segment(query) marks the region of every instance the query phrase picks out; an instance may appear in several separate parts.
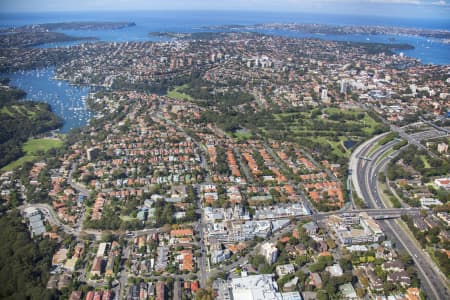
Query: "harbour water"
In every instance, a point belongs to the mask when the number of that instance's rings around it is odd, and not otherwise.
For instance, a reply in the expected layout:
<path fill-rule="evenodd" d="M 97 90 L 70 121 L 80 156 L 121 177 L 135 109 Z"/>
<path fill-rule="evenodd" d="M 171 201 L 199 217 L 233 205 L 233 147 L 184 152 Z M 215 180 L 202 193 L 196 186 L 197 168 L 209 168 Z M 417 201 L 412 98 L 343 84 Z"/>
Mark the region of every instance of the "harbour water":
<path fill-rule="evenodd" d="M 0 13 L 0 28 L 57 22 L 98 21 L 120 21 L 135 22 L 136 26 L 129 27 L 117 30 L 72 30 L 60 31 L 73 36 L 86 37 L 97 37 L 101 41 L 121 42 L 130 41 L 156 41 L 167 40 L 167 38 L 150 36 L 148 32 L 190 32 L 211 31 L 203 27 L 232 24 L 247 25 L 266 23 L 312 23 L 336 25 L 370 25 L 393 26 L 435 29 L 450 29 L 450 19 L 429 20 L 358 16 L 330 15 L 295 13 L 241 12 L 226 12 L 162 11 L 146 12 L 96 12 L 44 13 L 34 14 L 30 13 L 6 14 Z M 89 88 L 72 86 L 63 81 L 53 80 L 53 68 L 8 74 L 0 74 L 0 77 L 9 77 L 14 85 L 26 91 L 29 99 L 48 102 L 55 113 L 63 118 L 64 122 L 62 132 L 85 125 L 93 114 L 85 106 L 85 98 L 89 92 Z M 445 65 L 450 64 L 450 44 L 445 44 L 436 40 L 413 36 L 387 35 L 337 35 L 303 34 L 295 32 L 278 30 L 279 31 L 258 30 L 262 33 L 280 35 L 298 38 L 314 38 L 343 41 L 393 43 L 407 43 L 414 46 L 414 50 L 405 50 L 403 54 L 419 59 L 424 63 L 440 64 Z M 53 43 L 38 46 L 43 48 L 56 47 L 67 47 L 84 41 L 63 43 Z"/>
<path fill-rule="evenodd" d="M 27 92 L 27 99 L 49 103 L 53 112 L 57 115 L 63 118 L 64 122 L 61 132 L 66 133 L 71 129 L 86 125 L 93 114 L 87 109 L 85 101 L 89 92 L 89 88 L 76 86 L 71 85 L 64 81 L 53 79 L 54 73 L 53 68 L 47 68 L 38 70 L 26 71 L 22 71 L 6 74 L 2 74 L 2 77 L 7 77 L 11 79 L 11 84 Z"/>
<path fill-rule="evenodd" d="M 450 18 L 444 19 L 428 19 L 343 15 L 304 13 L 283 13 L 226 11 L 222 12 L 194 11 L 141 11 L 137 12 L 128 11 L 124 12 L 101 12 L 32 13 L 0 14 L 0 28 L 19 26 L 44 23 L 61 22 L 95 21 L 102 22 L 135 22 L 136 26 L 128 27 L 117 30 L 61 30 L 60 32 L 79 37 L 97 37 L 101 41 L 121 42 L 132 41 L 155 41 L 168 40 L 163 37 L 150 36 L 148 32 L 189 32 L 212 31 L 204 28 L 210 26 L 237 24 L 237 25 L 250 25 L 266 23 L 314 23 L 318 24 L 370 26 L 375 25 L 450 30 Z M 413 45 L 415 49 L 403 51 L 405 55 L 419 59 L 426 64 L 450 64 L 450 44 L 443 43 L 438 40 L 414 36 L 388 35 L 363 35 L 359 34 L 345 35 L 304 34 L 288 31 L 278 31 L 258 30 L 263 33 L 282 35 L 301 38 L 303 37 L 343 41 L 393 43 L 397 44 L 406 43 Z M 41 45 L 40 47 L 70 46 L 77 42 L 56 43 Z"/>

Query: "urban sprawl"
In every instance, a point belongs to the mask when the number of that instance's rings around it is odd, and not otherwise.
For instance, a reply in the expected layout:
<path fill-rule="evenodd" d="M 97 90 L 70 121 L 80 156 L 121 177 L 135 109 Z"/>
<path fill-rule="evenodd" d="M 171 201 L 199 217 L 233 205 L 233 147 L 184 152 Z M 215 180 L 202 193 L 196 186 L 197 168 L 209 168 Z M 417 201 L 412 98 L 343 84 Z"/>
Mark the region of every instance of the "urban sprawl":
<path fill-rule="evenodd" d="M 90 42 L 61 48 L 0 48 L 0 70 L 15 71 L 54 66 L 56 79 L 97 88 L 86 99 L 95 116 L 87 126 L 61 137 L 52 132 L 50 139 L 64 139 L 64 146 L 50 151 L 13 170 L 3 170 L 0 176 L 1 203 L 9 209 L 17 207 L 33 239 L 50 239 L 58 245 L 51 261 L 52 267 L 47 289 L 62 291 L 66 299 L 232 299 L 236 300 L 361 299 L 449 299 L 450 217 L 450 163 L 449 158 L 450 66 L 426 65 L 395 51 L 387 45 L 338 42 L 313 39 L 295 39 L 251 33 L 202 33 L 183 35 L 166 42 Z"/>

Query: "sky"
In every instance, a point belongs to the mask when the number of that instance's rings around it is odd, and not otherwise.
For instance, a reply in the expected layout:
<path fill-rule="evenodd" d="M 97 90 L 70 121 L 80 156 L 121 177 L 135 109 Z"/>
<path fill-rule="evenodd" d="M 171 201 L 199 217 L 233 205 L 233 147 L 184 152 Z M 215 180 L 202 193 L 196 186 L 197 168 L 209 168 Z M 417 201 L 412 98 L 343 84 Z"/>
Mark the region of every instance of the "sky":
<path fill-rule="evenodd" d="M 220 1 L 210 0 L 98 0 L 0 0 L 0 12 L 35 12 L 58 11 L 108 11 L 126 10 L 131 11 L 154 10 L 223 10 L 268 11 L 306 12 L 344 14 L 409 17 L 418 18 L 431 18 L 450 19 L 450 0 L 224 0 Z"/>

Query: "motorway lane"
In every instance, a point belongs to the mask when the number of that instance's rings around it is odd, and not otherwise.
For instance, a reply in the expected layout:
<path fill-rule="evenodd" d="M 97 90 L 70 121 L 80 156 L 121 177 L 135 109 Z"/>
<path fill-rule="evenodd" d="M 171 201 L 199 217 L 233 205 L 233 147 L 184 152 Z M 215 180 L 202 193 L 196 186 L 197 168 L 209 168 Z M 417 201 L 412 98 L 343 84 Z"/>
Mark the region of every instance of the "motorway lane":
<path fill-rule="evenodd" d="M 377 138 L 372 140 L 371 144 L 366 145 L 357 153 L 357 157 L 364 157 L 370 159 L 370 161 L 366 159 L 359 158 L 356 164 L 356 169 L 353 168 L 352 179 L 356 179 L 358 188 L 356 188 L 357 192 L 359 191 L 363 195 L 363 199 L 369 199 L 369 194 L 365 191 L 361 189 L 361 186 L 369 186 L 371 190 L 377 189 L 377 185 L 376 178 L 378 173 L 377 171 L 375 174 L 376 168 L 373 167 L 373 164 L 376 164 L 379 159 L 396 144 L 399 142 L 394 140 L 387 143 L 381 146 L 374 151 L 369 155 L 370 150 L 374 144 L 379 142 L 378 141 L 384 136 L 382 135 Z M 370 201 L 366 204 L 370 207 L 377 208 Z M 377 203 L 379 207 L 382 203 Z M 370 176 L 366 176 L 367 173 Z M 374 181 L 371 180 L 375 179 Z"/>
<path fill-rule="evenodd" d="M 407 251 L 411 256 L 415 262 L 416 265 L 422 275 L 422 282 L 425 281 L 432 292 L 436 299 L 448 299 L 448 292 L 445 286 L 447 283 L 442 281 L 439 272 L 435 272 L 432 267 L 434 264 L 425 253 L 422 249 L 418 248 L 408 235 L 400 226 L 396 221 L 388 220 L 390 221 L 384 221 L 391 234 L 390 236 L 394 236 Z M 370 179 L 370 188 L 369 195 L 372 194 L 370 199 L 375 201 L 374 205 L 378 207 L 384 207 L 384 203 L 381 198 L 377 184 L 377 179 L 374 177 L 369 175 Z M 382 164 L 378 164 L 374 169 L 381 170 L 383 166 Z M 441 282 L 441 287 L 433 285 L 438 282 Z M 385 160 L 385 165 L 389 160 Z"/>
<path fill-rule="evenodd" d="M 402 138 L 408 141 L 409 144 L 417 145 L 418 149 L 425 150 L 430 156 L 434 158 L 438 158 L 436 154 L 435 154 L 426 147 L 420 143 L 420 139 L 413 138 L 415 137 L 411 135 L 410 135 L 405 132 L 404 128 L 395 126 L 396 125 L 391 125 L 390 127 L 392 131 L 397 132 L 400 136 Z M 432 137 L 426 136 L 428 137 L 423 137 L 423 139 L 428 139 Z M 438 132 L 436 137 L 441 136 Z"/>
<path fill-rule="evenodd" d="M 358 178 L 358 169 L 363 166 L 357 164 L 363 164 L 366 162 L 360 159 L 361 153 L 365 153 L 376 143 L 382 138 L 388 134 L 388 132 L 372 138 L 357 147 L 352 153 L 350 157 L 349 167 L 351 172 L 350 177 L 351 181 L 354 183 L 354 188 L 357 194 L 361 197 L 362 192 L 360 188 L 359 184 L 357 184 Z M 354 202 L 352 197 L 353 206 L 356 207 Z"/>
<path fill-rule="evenodd" d="M 440 276 L 436 273 L 432 266 L 434 265 L 420 248 L 419 250 L 414 243 L 398 224 L 393 221 L 383 221 L 390 236 L 395 237 L 411 256 L 417 266 L 424 290 L 434 299 L 448 299 L 448 292 L 446 288 L 446 282 L 442 281 Z M 371 153 L 370 158 L 372 159 L 370 162 L 366 161 L 359 164 L 360 170 L 355 170 L 357 174 L 357 180 L 363 199 L 369 200 L 368 203 L 370 207 L 378 208 L 384 207 L 378 188 L 376 174 L 383 169 L 390 159 L 389 156 L 378 161 L 381 156 L 390 149 L 393 145 L 391 144 Z M 368 148 L 366 147 L 361 155 L 367 154 Z M 434 285 L 437 281 L 441 284 Z"/>
<path fill-rule="evenodd" d="M 399 142 L 396 141 L 394 142 L 389 142 L 384 146 L 379 148 L 378 150 L 371 154 L 370 158 L 373 160 L 368 164 L 362 174 L 368 174 L 365 178 L 367 186 L 369 186 L 372 191 L 378 190 L 378 182 L 377 177 L 380 172 L 387 164 L 391 159 L 389 156 L 382 158 L 389 150 Z M 375 202 L 373 207 L 385 207 L 385 206 L 380 197 L 376 197 Z"/>
<path fill-rule="evenodd" d="M 410 239 L 395 220 L 382 220 L 381 222 L 385 224 L 383 227 L 389 236 L 393 237 L 403 249 L 405 249 L 412 258 L 419 271 L 418 273 L 421 280 L 421 284 L 426 292 L 428 289 L 427 295 L 432 299 L 440 300 L 443 299 L 450 299 L 449 291 L 439 274 L 440 271 L 433 268 L 434 264 L 431 260 L 431 258 L 415 245 L 411 238 Z M 426 286 L 422 285 L 426 282 Z M 428 292 L 431 290 L 432 293 Z"/>
<path fill-rule="evenodd" d="M 380 135 L 374 137 L 365 142 L 359 146 L 355 150 L 350 157 L 349 169 L 353 171 L 350 177 L 355 186 L 353 187 L 359 196 L 363 194 L 358 184 L 354 184 L 359 180 L 356 173 L 361 156 L 365 157 L 368 153 L 370 148 L 378 142 L 378 141 L 391 132 L 387 132 Z M 425 149 L 432 157 L 436 157 L 436 155 L 430 151 L 419 142 L 422 140 L 424 140 L 443 136 L 448 135 L 448 128 L 440 129 L 442 131 L 436 130 L 428 130 L 423 132 L 409 135 L 405 133 L 405 128 L 409 126 L 402 127 L 398 127 L 394 125 L 390 125 L 391 130 L 398 133 L 402 137 L 410 143 L 415 145 L 421 149 Z M 359 167 L 364 168 L 363 162 Z M 363 104 L 363 109 L 368 109 Z M 384 124 L 390 124 L 385 121 Z M 445 129 L 445 133 L 441 132 Z M 420 122 L 415 125 L 422 123 Z"/>

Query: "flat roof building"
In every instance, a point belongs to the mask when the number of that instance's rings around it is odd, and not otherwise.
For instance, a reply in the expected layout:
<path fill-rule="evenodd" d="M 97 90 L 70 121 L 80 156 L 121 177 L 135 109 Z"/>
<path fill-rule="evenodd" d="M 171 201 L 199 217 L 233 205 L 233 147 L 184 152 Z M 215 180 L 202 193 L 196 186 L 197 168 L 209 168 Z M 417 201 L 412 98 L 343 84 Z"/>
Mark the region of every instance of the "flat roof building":
<path fill-rule="evenodd" d="M 232 293 L 232 299 L 247 300 L 302 300 L 300 293 L 295 291 L 293 292 L 279 293 L 278 288 L 276 281 L 274 281 L 273 275 L 253 275 L 239 278 L 232 278 L 230 285 L 230 289 Z"/>

